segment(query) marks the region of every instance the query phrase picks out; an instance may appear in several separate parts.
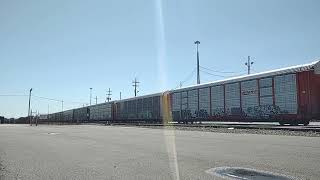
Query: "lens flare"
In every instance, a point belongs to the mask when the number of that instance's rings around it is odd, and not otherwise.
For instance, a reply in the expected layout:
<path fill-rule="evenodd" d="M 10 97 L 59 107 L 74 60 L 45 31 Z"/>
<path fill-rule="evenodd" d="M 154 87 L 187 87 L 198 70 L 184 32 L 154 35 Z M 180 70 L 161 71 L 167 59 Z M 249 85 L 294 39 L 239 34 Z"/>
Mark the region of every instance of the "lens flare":
<path fill-rule="evenodd" d="M 157 61 L 158 73 L 159 87 L 161 91 L 167 88 L 166 84 L 167 86 L 166 62 L 165 58 L 166 58 L 165 32 L 165 28 L 163 15 L 162 0 L 156 0 L 156 31 L 157 37 L 156 35 L 157 45 Z"/>
<path fill-rule="evenodd" d="M 155 7 L 156 5 L 156 14 L 157 44 L 157 48 L 158 52 L 157 59 L 158 74 L 159 82 L 159 87 L 161 91 L 167 88 L 166 59 L 166 49 L 165 32 L 165 28 L 163 14 L 163 9 L 162 0 L 156 0 Z M 175 134 L 175 130 L 164 129 L 164 140 L 166 145 L 167 155 L 168 153 L 169 166 L 172 172 L 172 179 L 178 180 L 180 179 L 179 174 L 178 162 L 177 157 L 176 147 Z M 163 123 L 167 123 L 171 121 L 169 110 L 168 94 L 164 92 L 163 97 Z"/>

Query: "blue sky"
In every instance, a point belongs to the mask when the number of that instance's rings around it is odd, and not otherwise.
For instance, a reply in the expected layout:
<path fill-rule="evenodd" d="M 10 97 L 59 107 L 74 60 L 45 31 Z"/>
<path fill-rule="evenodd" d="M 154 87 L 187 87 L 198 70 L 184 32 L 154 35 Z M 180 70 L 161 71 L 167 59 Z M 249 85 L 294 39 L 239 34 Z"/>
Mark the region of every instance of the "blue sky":
<path fill-rule="evenodd" d="M 188 79 L 183 85 L 190 85 L 196 83 L 196 73 L 187 78 L 196 66 L 195 40 L 201 41 L 200 48 L 200 62 L 201 66 L 220 71 L 231 71 L 235 74 L 245 73 L 246 69 L 244 63 L 249 54 L 255 63 L 253 67 L 253 73 L 271 69 L 311 62 L 320 57 L 320 10 L 320 1 L 316 0 L 207 0 L 98 0 L 94 1 L 74 0 L 58 0 L 54 1 L 38 0 L 0 0 L 0 80 L 1 84 L 0 95 L 27 95 L 29 88 L 33 87 L 35 95 L 64 100 L 64 109 L 74 108 L 89 102 L 89 88 L 93 87 L 93 97 L 98 96 L 98 102 L 104 102 L 108 87 L 112 90 L 112 99 L 119 99 L 120 90 L 123 98 L 133 97 L 132 81 L 136 76 L 141 83 L 139 95 L 143 95 L 177 87 L 180 81 Z M 0 114 L 10 117 L 27 116 L 27 107 L 28 97 L 21 96 L 15 97 L 8 97 L 0 96 Z M 61 103 L 37 98 L 32 99 L 32 108 L 46 114 L 49 105 L 50 112 L 61 110 Z M 210 72 L 216 76 L 201 72 L 201 82 L 214 81 L 233 74 Z"/>

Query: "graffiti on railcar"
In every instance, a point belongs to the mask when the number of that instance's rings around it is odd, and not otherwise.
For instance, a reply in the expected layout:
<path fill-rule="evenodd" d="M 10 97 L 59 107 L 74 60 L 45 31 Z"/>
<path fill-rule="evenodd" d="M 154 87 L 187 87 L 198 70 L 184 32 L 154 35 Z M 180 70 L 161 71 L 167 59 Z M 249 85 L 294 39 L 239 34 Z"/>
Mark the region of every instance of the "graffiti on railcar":
<path fill-rule="evenodd" d="M 215 108 L 214 110 L 213 108 L 212 115 L 215 116 L 224 116 L 224 112 L 225 114 L 224 109 L 225 108 Z"/>
<path fill-rule="evenodd" d="M 248 107 L 246 112 L 245 115 L 245 116 L 249 117 L 260 118 L 267 119 L 272 117 L 276 115 L 278 115 L 284 113 L 284 112 L 280 110 L 279 106 L 273 105 L 259 105 L 261 106 Z"/>
<path fill-rule="evenodd" d="M 208 114 L 207 110 L 203 109 L 199 109 L 201 110 L 195 112 L 197 118 L 201 118 L 206 119 L 209 117 L 209 112 Z"/>
<path fill-rule="evenodd" d="M 224 108 L 217 108 L 212 110 L 212 117 L 225 117 L 230 116 L 242 118 L 252 118 L 269 119 L 282 114 L 288 114 L 288 111 L 284 110 L 282 110 L 279 106 L 275 105 L 261 105 L 259 106 L 255 106 L 249 107 L 244 110 L 239 107 L 234 107 L 226 109 L 226 113 L 224 112 Z M 196 111 L 192 111 L 189 109 L 184 109 L 186 110 L 176 111 L 172 111 L 172 116 L 174 120 L 179 121 L 195 119 L 209 119 L 210 115 L 210 113 L 205 109 L 201 109 Z"/>
<path fill-rule="evenodd" d="M 192 115 L 191 110 L 185 109 L 187 110 L 182 110 L 181 113 L 181 119 L 184 120 L 192 119 Z"/>

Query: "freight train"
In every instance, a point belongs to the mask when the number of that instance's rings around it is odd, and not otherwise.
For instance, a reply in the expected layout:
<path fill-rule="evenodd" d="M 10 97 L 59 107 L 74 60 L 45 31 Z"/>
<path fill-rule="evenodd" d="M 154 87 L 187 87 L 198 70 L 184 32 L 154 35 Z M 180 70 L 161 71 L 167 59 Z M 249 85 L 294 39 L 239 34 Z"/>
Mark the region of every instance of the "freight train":
<path fill-rule="evenodd" d="M 163 92 L 154 94 L 109 102 L 86 107 L 80 108 L 49 114 L 47 121 L 52 122 L 79 123 L 102 122 L 134 122 L 157 123 L 168 123 L 172 122 L 183 123 L 189 123 L 207 121 L 223 121 L 246 122 L 254 121 L 267 122 L 278 122 L 282 125 L 287 124 L 295 125 L 300 124 L 308 125 L 310 120 L 315 119 L 320 119 L 320 60 L 312 63 L 248 75 L 240 76 L 208 83 Z"/>

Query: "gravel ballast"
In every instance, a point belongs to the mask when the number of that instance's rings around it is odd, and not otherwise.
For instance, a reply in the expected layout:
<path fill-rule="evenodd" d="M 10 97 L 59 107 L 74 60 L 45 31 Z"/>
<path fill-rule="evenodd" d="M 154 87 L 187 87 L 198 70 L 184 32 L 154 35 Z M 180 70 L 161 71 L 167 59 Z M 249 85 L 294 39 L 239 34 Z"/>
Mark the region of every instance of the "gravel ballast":
<path fill-rule="evenodd" d="M 316 137 L 320 137 L 320 132 L 310 130 L 308 131 L 300 131 L 289 129 L 285 130 L 281 129 L 274 129 L 274 130 L 259 128 L 252 128 L 248 129 L 244 128 L 231 127 L 231 126 L 227 128 L 225 126 L 224 128 L 205 126 L 207 127 L 195 126 L 162 126 L 142 125 L 122 125 L 120 126 L 138 127 L 145 128 L 166 129 L 174 130 L 193 131 L 216 132 L 217 133 L 228 133 L 249 134 L 256 134 L 271 135 L 292 136 L 299 136 Z"/>

